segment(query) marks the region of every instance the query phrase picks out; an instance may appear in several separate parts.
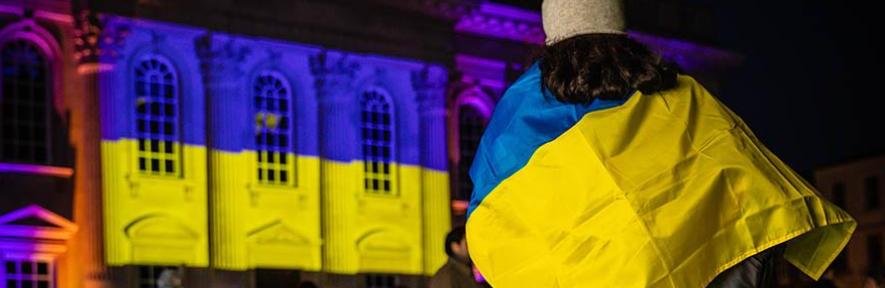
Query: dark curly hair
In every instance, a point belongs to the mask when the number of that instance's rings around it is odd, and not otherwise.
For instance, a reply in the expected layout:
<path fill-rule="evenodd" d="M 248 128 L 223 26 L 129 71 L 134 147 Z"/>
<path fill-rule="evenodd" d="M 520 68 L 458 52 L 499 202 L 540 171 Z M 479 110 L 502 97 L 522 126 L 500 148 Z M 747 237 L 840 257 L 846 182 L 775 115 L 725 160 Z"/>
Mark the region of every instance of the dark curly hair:
<path fill-rule="evenodd" d="M 569 103 L 588 103 L 598 98 L 607 100 L 624 99 L 632 91 L 639 90 L 645 95 L 669 89 L 675 86 L 678 69 L 674 64 L 667 62 L 644 45 L 624 35 L 612 34 L 584 34 L 568 38 L 543 48 L 540 65 L 544 87 L 548 89 L 561 101 Z"/>

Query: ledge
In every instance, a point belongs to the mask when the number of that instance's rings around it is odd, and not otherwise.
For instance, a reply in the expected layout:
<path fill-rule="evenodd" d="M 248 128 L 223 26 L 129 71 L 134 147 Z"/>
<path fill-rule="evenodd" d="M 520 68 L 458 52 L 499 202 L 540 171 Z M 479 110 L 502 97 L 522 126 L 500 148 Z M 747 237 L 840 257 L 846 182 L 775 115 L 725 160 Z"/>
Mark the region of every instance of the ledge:
<path fill-rule="evenodd" d="M 42 165 L 33 164 L 11 163 L 4 163 L 0 162 L 0 173 L 17 173 L 32 174 L 53 176 L 66 178 L 70 178 L 73 174 L 74 170 L 72 168 L 66 167 Z"/>

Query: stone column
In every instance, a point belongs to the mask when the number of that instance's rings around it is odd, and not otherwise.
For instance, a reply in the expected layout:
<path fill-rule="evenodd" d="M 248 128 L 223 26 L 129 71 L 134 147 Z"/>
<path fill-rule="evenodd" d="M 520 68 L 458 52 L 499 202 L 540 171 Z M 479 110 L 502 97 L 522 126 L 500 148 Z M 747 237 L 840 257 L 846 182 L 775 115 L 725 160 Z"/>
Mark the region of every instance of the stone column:
<path fill-rule="evenodd" d="M 412 73 L 412 83 L 416 93 L 419 110 L 419 135 L 420 147 L 422 203 L 423 220 L 424 272 L 429 275 L 433 273 L 448 260 L 443 250 L 445 236 L 451 228 L 450 201 L 447 162 L 446 112 L 445 97 L 447 82 L 447 72 L 442 68 L 434 66 L 427 66 L 423 69 Z"/>
<path fill-rule="evenodd" d="M 80 281 L 75 287 L 97 288 L 110 287 L 105 252 L 102 186 L 102 164 L 101 160 L 102 121 L 107 121 L 112 119 L 102 119 L 102 99 L 108 97 L 105 87 L 115 68 L 115 64 L 118 60 L 118 52 L 129 32 L 129 28 L 118 26 L 108 27 L 107 22 L 92 11 L 84 9 L 75 12 L 75 57 L 81 93 L 73 97 L 76 101 L 71 105 L 73 122 L 71 134 L 76 150 L 74 189 L 74 222 L 80 227 L 71 244 L 71 255 L 68 259 L 70 273 Z"/>
<path fill-rule="evenodd" d="M 358 176 L 355 169 L 350 165 L 355 156 L 358 138 L 350 117 L 355 104 L 352 92 L 352 83 L 356 72 L 359 67 L 344 55 L 332 52 L 323 52 L 310 58 L 310 64 L 315 81 L 319 107 L 320 139 L 320 154 L 321 158 L 320 171 L 321 208 L 323 244 L 323 269 L 327 272 L 345 274 L 355 274 L 358 270 L 358 254 L 353 237 L 355 225 L 356 197 L 359 188 L 354 184 L 361 181 L 352 181 Z"/>
<path fill-rule="evenodd" d="M 244 147 L 243 142 L 253 140 L 244 134 L 249 124 L 247 116 L 249 104 L 247 96 L 241 94 L 240 84 L 244 74 L 240 67 L 241 63 L 248 53 L 248 49 L 237 44 L 231 37 L 208 33 L 195 39 L 195 47 L 199 60 L 206 95 L 207 115 L 207 141 L 210 224 L 210 255 L 212 267 L 231 270 L 246 270 L 248 263 L 247 255 L 246 234 L 242 219 L 244 211 L 238 208 L 249 200 L 245 188 L 239 185 L 252 174 L 243 173 L 238 160 L 238 155 Z"/>

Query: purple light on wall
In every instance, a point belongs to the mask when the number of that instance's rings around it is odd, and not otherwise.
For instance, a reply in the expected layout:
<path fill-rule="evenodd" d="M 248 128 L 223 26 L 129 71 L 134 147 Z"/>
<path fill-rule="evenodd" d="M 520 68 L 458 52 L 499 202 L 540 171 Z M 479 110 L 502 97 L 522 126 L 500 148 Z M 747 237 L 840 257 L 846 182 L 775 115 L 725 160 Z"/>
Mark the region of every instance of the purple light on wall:
<path fill-rule="evenodd" d="M 541 28 L 541 18 L 539 13 L 532 11 L 516 8 L 510 6 L 486 2 L 479 5 L 477 9 L 463 16 L 456 22 L 455 29 L 458 32 L 462 32 L 475 34 L 497 38 L 502 38 L 536 44 L 544 43 L 544 34 Z"/>
<path fill-rule="evenodd" d="M 468 105 L 474 108 L 478 112 L 485 118 L 491 118 L 494 106 L 494 102 L 491 102 L 490 98 L 480 91 L 475 87 L 460 94 L 456 101 L 455 107 L 459 107 L 463 105 Z"/>
<path fill-rule="evenodd" d="M 20 21 L 7 25 L 0 30 L 0 39 L 8 40 L 11 39 L 23 39 L 39 47 L 50 66 L 50 71 L 61 71 L 61 66 L 64 61 L 61 61 L 63 53 L 61 48 L 55 40 L 55 36 L 32 19 Z M 51 77 L 51 89 L 57 93 L 62 90 L 62 86 L 61 77 Z M 64 115 L 62 101 L 62 97 L 53 97 L 52 107 L 60 114 Z M 37 12 L 45 15 L 45 12 Z M 18 7 L 13 7 L 10 9 L 15 9 Z"/>
<path fill-rule="evenodd" d="M 64 243 L 53 242 L 53 240 L 60 240 L 65 241 L 71 238 L 78 229 L 77 225 L 62 217 L 37 205 L 32 204 L 4 215 L 0 215 L 0 250 L 7 251 L 25 251 L 49 253 L 61 253 L 67 248 Z M 15 224 L 19 221 L 28 219 L 35 220 L 44 223 L 40 225 L 29 225 Z"/>
<path fill-rule="evenodd" d="M 544 45 L 545 36 L 543 31 L 540 13 L 487 2 L 461 16 L 456 22 L 455 28 L 457 32 L 473 34 L 493 38 L 514 40 L 537 45 Z M 679 39 L 667 38 L 636 31 L 627 31 L 630 37 L 649 46 L 667 59 L 674 62 L 687 71 L 697 72 L 712 69 L 711 67 L 736 66 L 743 60 L 740 56 L 733 53 L 710 46 Z"/>
<path fill-rule="evenodd" d="M 0 163 L 0 173 L 17 173 L 34 174 L 54 176 L 68 178 L 73 175 L 73 168 L 30 164 L 10 163 Z"/>
<path fill-rule="evenodd" d="M 674 62 L 687 71 L 693 72 L 702 71 L 709 69 L 713 66 L 735 66 L 741 61 L 741 57 L 733 53 L 712 47 L 684 40 L 662 37 L 635 31 L 628 31 L 629 37 L 646 45 L 657 52 L 661 54 L 664 58 Z"/>

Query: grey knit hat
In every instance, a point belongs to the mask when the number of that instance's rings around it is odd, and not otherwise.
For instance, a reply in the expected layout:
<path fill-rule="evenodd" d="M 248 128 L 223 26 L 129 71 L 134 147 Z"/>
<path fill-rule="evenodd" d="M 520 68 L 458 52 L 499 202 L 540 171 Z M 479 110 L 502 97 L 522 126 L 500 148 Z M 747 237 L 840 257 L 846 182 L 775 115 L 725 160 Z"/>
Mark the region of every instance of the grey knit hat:
<path fill-rule="evenodd" d="M 625 34 L 625 23 L 623 9 L 623 0 L 544 0 L 542 4 L 542 16 L 543 28 L 546 35 L 545 44 L 550 45 L 561 40 L 582 34 L 596 33 Z"/>

